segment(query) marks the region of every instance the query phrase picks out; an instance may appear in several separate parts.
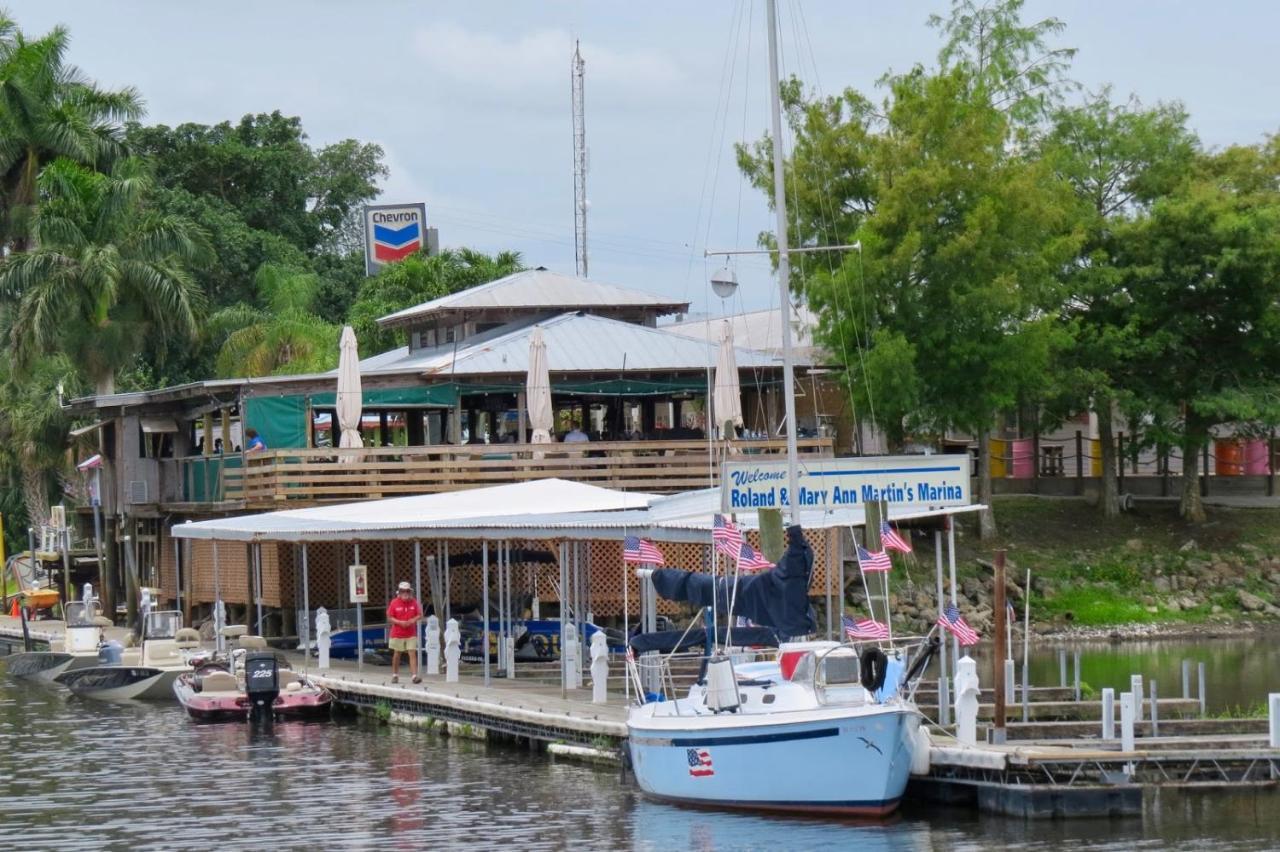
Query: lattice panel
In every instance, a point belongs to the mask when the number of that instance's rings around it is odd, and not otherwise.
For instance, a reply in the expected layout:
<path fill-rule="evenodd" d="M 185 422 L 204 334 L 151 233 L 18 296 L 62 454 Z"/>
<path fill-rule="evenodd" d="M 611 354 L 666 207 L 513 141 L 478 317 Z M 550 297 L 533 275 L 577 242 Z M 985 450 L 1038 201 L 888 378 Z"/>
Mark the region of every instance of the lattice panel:
<path fill-rule="evenodd" d="M 251 600 L 249 592 L 248 545 L 234 542 L 219 542 L 217 546 L 217 585 L 223 601 L 232 604 L 248 604 Z M 214 543 L 207 541 L 192 541 L 191 553 L 193 571 L 191 579 L 192 604 L 211 603 L 216 599 L 215 589 Z"/>

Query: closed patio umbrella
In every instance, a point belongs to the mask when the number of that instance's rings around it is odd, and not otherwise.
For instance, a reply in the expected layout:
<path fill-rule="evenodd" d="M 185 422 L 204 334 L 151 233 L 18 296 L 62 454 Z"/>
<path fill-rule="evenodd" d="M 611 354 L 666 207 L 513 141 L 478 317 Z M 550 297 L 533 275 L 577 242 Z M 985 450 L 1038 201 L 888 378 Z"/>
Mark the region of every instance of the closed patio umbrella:
<path fill-rule="evenodd" d="M 362 412 L 362 391 L 357 342 L 353 329 L 349 326 L 344 326 L 341 337 L 336 398 L 336 413 L 341 435 L 339 444 L 340 448 L 347 449 L 359 448 L 364 445 L 358 430 Z M 354 461 L 354 454 L 347 454 L 344 458 Z"/>
<path fill-rule="evenodd" d="M 529 425 L 532 430 L 531 442 L 535 444 L 550 443 L 553 424 L 553 412 L 546 346 L 541 327 L 535 326 L 530 339 L 529 363 L 526 388 L 529 419 Z"/>
<path fill-rule="evenodd" d="M 744 422 L 741 401 L 740 382 L 735 353 L 732 328 L 729 322 L 725 321 L 722 327 L 714 379 L 713 404 L 714 422 L 718 434 L 722 430 L 726 421 L 731 421 L 734 426 L 742 426 Z M 721 434 L 721 438 L 732 438 L 733 434 Z"/>

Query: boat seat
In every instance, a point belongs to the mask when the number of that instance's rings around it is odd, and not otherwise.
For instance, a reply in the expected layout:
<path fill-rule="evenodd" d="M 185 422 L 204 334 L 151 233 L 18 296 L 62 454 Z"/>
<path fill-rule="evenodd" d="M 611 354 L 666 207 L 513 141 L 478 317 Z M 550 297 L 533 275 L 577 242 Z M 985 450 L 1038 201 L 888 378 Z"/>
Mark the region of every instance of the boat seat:
<path fill-rule="evenodd" d="M 93 616 L 92 622 L 95 626 L 102 627 L 110 627 L 114 626 L 112 621 L 108 618 L 102 615 Z"/>
<path fill-rule="evenodd" d="M 266 649 L 268 646 L 264 637 L 256 635 L 241 635 L 237 640 L 237 647 L 252 650 L 257 650 Z"/>
<path fill-rule="evenodd" d="M 143 653 L 142 665 L 161 665 L 181 659 L 181 650 L 177 642 L 173 640 L 166 639 L 162 640 L 149 640 L 142 649 Z"/>
<path fill-rule="evenodd" d="M 224 638 L 234 639 L 242 636 L 248 633 L 248 627 L 245 625 L 227 625 L 222 628 L 222 634 Z"/>
<path fill-rule="evenodd" d="M 235 692 L 239 691 L 238 681 L 234 675 L 225 671 L 213 671 L 201 676 L 201 692 Z"/>
<path fill-rule="evenodd" d="M 181 628 L 176 632 L 174 640 L 177 646 L 184 649 L 200 647 L 202 640 L 198 631 L 192 628 Z"/>
<path fill-rule="evenodd" d="M 291 687 L 291 685 L 296 684 L 301 687 L 301 678 L 297 673 L 289 669 L 281 667 L 277 671 L 278 679 L 278 685 L 281 691 Z"/>

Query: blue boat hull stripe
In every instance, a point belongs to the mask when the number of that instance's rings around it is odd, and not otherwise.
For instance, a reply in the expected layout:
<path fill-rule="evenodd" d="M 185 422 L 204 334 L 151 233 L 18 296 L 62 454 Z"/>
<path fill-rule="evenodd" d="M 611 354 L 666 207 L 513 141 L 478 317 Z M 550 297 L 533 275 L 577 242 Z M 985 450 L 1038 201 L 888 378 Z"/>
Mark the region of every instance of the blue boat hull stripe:
<path fill-rule="evenodd" d="M 655 740 L 643 737 L 633 737 L 638 742 L 644 744 L 668 744 L 674 747 L 705 747 L 769 743 L 839 737 L 839 728 L 828 728 L 780 733 L 731 736 L 711 736 L 700 738 L 681 737 L 677 738 Z"/>

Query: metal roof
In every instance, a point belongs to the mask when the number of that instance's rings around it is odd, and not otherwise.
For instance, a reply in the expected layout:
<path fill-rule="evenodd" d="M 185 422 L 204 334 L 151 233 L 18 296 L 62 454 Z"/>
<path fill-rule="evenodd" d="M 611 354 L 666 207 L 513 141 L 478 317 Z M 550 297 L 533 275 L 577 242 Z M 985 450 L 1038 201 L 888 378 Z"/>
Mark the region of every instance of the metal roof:
<path fill-rule="evenodd" d="M 400 325 L 409 320 L 422 318 L 438 312 L 477 310 L 565 310 L 591 308 L 650 308 L 661 314 L 677 313 L 688 309 L 688 302 L 675 301 L 640 291 L 554 272 L 540 268 L 522 271 L 491 282 L 438 298 L 382 317 L 377 322 L 384 326 Z"/>
<path fill-rule="evenodd" d="M 490 374 L 525 374 L 528 368 L 529 340 L 535 325 L 542 326 L 551 373 L 580 372 L 585 373 L 647 371 L 699 371 L 715 366 L 716 343 L 673 335 L 658 329 L 590 314 L 566 313 L 540 321 L 530 320 L 509 324 L 464 341 L 456 346 L 450 344 L 410 352 L 406 347 L 361 361 L 362 375 L 415 372 L 431 375 L 472 376 Z M 740 369 L 779 366 L 776 355 L 751 349 L 737 348 L 737 362 Z"/>
<path fill-rule="evenodd" d="M 673 323 L 660 326 L 660 330 L 685 337 L 718 342 L 722 322 L 727 320 L 732 326 L 735 345 L 773 353 L 781 353 L 782 347 L 781 312 L 775 308 L 743 313 L 720 318 L 709 317 Z M 805 306 L 793 306 L 791 316 L 793 354 L 798 358 L 812 360 L 816 352 L 812 334 L 818 323 L 817 316 Z"/>

